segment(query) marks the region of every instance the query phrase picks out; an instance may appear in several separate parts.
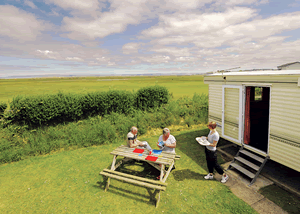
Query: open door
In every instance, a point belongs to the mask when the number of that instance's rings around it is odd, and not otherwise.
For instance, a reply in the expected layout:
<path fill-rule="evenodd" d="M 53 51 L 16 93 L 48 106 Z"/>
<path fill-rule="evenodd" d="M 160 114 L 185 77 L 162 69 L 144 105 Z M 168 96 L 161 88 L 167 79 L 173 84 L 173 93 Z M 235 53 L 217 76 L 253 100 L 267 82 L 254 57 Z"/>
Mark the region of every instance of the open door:
<path fill-rule="evenodd" d="M 270 92 L 270 87 L 262 87 L 246 86 L 245 107 L 245 116 L 244 139 L 244 144 L 250 146 L 263 152 L 268 153 L 269 130 L 269 126 Z"/>
<path fill-rule="evenodd" d="M 243 86 L 223 85 L 222 88 L 222 135 L 230 140 L 235 143 L 241 145 L 242 139 L 242 132 L 243 110 Z"/>

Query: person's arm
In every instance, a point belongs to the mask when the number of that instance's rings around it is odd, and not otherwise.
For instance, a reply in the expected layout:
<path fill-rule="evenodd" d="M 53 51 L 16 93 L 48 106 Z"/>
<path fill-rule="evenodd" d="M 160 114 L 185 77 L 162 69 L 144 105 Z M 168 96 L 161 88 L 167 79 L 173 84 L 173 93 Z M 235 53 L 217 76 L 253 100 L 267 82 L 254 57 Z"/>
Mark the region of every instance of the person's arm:
<path fill-rule="evenodd" d="M 129 140 L 130 149 L 131 148 L 135 148 L 137 146 L 134 142 L 134 140 Z"/>
<path fill-rule="evenodd" d="M 170 148 L 176 148 L 176 140 L 172 135 L 171 140 L 172 143 L 167 143 L 164 145 Z"/>
<path fill-rule="evenodd" d="M 218 142 L 219 141 L 215 141 L 215 139 L 212 144 L 211 144 L 208 146 L 216 147 Z"/>
<path fill-rule="evenodd" d="M 170 144 L 167 143 L 164 145 L 170 148 L 176 148 L 176 140 L 174 143 Z"/>
<path fill-rule="evenodd" d="M 159 142 L 157 142 L 157 145 L 160 149 L 161 147 L 160 145 L 159 147 Z"/>
<path fill-rule="evenodd" d="M 162 141 L 162 136 L 160 136 L 158 140 L 157 145 L 160 149 L 164 148 L 158 144 Z"/>

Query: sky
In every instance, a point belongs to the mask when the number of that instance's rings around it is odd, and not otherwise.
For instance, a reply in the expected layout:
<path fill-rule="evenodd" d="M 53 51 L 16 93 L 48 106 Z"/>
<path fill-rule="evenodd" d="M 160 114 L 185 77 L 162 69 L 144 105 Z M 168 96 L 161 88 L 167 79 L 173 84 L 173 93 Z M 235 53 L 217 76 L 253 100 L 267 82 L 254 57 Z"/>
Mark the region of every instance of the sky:
<path fill-rule="evenodd" d="M 255 69 L 275 69 L 280 65 L 300 60 L 300 0 L 179 0 L 33 0 L 0 0 L 0 78 L 16 76 L 60 74 L 58 75 L 108 75 L 165 74 L 195 74 L 239 67 L 238 70 Z"/>

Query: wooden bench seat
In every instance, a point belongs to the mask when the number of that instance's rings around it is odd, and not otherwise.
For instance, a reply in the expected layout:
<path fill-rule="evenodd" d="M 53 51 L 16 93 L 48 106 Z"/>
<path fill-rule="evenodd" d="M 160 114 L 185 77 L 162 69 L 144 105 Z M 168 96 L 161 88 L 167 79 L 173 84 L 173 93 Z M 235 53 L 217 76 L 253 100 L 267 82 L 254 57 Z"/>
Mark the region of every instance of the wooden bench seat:
<path fill-rule="evenodd" d="M 149 188 L 154 189 L 165 191 L 166 189 L 167 183 L 164 183 L 160 181 L 151 180 L 146 178 L 142 178 L 137 176 L 131 175 L 124 173 L 119 172 L 107 169 L 103 169 L 103 171 L 99 173 L 104 176 L 119 180 L 129 183 L 135 184 L 141 186 Z"/>

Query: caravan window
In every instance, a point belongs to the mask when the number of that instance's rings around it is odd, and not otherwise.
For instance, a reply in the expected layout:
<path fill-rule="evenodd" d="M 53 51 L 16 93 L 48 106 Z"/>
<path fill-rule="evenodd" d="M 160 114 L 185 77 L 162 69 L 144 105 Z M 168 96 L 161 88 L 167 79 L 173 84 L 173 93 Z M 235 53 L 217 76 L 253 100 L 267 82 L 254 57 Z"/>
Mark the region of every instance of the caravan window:
<path fill-rule="evenodd" d="M 261 101 L 262 99 L 262 87 L 255 87 L 255 101 Z"/>

